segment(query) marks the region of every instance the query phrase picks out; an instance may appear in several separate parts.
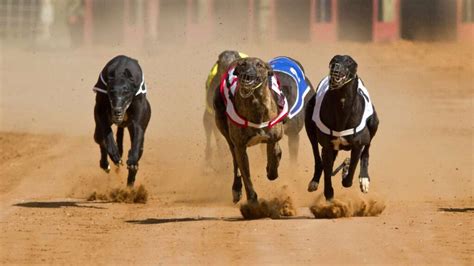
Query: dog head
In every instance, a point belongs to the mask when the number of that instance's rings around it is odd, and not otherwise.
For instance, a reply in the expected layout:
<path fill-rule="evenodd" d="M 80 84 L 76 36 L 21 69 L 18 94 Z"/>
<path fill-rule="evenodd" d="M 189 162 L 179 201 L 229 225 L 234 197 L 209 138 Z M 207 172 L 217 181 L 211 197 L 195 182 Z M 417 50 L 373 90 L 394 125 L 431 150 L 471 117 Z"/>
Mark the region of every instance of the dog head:
<path fill-rule="evenodd" d="M 239 87 L 242 96 L 246 95 L 250 95 L 255 89 L 259 87 L 267 81 L 269 77 L 273 75 L 273 71 L 270 65 L 262 60 L 258 58 L 249 57 L 240 59 L 236 62 L 236 66 L 233 74 L 238 77 Z"/>
<path fill-rule="evenodd" d="M 338 89 L 351 81 L 357 77 L 357 64 L 353 58 L 347 55 L 335 55 L 331 60 L 329 64 L 329 70 L 330 68 L 329 75 L 330 79 L 329 83 L 330 89 Z"/>
<path fill-rule="evenodd" d="M 121 124 L 124 120 L 126 112 L 139 88 L 141 81 L 141 71 L 134 66 L 130 66 L 127 64 L 111 67 L 109 72 L 107 74 L 107 79 L 108 95 L 112 112 L 112 122 L 116 124 Z"/>
<path fill-rule="evenodd" d="M 226 50 L 219 54 L 217 62 L 218 68 L 218 72 L 220 73 L 224 73 L 234 61 L 240 58 L 239 52 L 235 51 Z"/>

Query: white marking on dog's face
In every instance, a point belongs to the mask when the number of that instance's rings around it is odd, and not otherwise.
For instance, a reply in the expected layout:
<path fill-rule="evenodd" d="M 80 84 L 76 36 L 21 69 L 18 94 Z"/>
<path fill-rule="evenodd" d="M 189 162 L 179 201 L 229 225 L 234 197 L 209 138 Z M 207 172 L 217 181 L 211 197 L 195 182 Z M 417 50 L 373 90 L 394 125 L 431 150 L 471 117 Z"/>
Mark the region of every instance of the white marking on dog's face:
<path fill-rule="evenodd" d="M 366 193 L 368 193 L 369 189 L 370 182 L 368 177 L 359 177 L 359 180 L 361 192 Z"/>
<path fill-rule="evenodd" d="M 333 140 L 330 141 L 333 143 L 334 150 L 340 150 L 340 147 L 341 145 L 344 146 L 349 144 L 345 138 L 343 137 L 339 137 Z"/>

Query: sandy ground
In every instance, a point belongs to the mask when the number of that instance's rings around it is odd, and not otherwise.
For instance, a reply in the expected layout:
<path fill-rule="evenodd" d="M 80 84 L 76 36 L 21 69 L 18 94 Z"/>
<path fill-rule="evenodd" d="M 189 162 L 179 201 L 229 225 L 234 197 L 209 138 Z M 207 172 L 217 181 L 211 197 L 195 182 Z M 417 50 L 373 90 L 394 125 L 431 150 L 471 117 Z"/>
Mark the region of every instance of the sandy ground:
<path fill-rule="evenodd" d="M 473 139 L 473 44 L 438 43 L 432 44 L 398 42 L 393 44 L 360 44 L 348 43 L 314 45 L 291 43 L 272 46 L 244 45 L 202 47 L 198 49 L 185 45 L 138 52 L 132 49 L 96 47 L 74 50 L 23 50 L 4 46 L 1 53 L 0 130 L 0 263 L 97 264 L 305 264 L 325 263 L 366 264 L 474 264 Z M 261 198 L 270 199 L 283 190 L 291 197 L 297 207 L 297 216 L 290 219 L 245 221 L 231 199 L 232 170 L 229 153 L 224 149 L 211 163 L 204 160 L 204 136 L 201 121 L 204 104 L 204 80 L 218 53 L 225 48 L 233 48 L 266 59 L 279 55 L 288 55 L 300 60 L 314 84 L 327 72 L 327 62 L 336 53 L 351 54 L 359 63 L 359 73 L 366 83 L 382 121 L 371 151 L 370 169 L 372 181 L 370 194 L 362 195 L 356 186 L 342 190 L 339 176 L 333 179 L 337 198 L 343 201 L 377 200 L 387 206 L 379 217 L 358 217 L 335 219 L 314 219 L 309 208 L 323 191 L 308 193 L 305 188 L 312 175 L 313 162 L 307 136 L 302 132 L 299 160 L 296 166 L 289 166 L 286 139 L 282 143 L 283 155 L 279 179 L 272 183 L 265 178 L 265 159 L 259 148 L 252 148 L 250 156 L 254 185 Z M 99 148 L 92 140 L 94 95 L 91 91 L 99 71 L 110 58 L 120 52 L 138 58 L 145 72 L 153 114 L 146 136 L 145 149 L 136 183 L 143 184 L 151 196 L 146 204 L 124 204 L 85 201 L 93 191 L 104 192 L 125 185 L 126 168 L 105 174 L 98 168 Z"/>

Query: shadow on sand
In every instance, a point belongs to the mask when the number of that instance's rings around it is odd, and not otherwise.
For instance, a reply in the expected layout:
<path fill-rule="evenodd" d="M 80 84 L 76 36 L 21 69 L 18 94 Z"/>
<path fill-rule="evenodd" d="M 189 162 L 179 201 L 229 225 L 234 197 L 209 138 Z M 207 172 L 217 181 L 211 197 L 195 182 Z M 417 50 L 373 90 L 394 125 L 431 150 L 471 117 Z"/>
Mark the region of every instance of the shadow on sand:
<path fill-rule="evenodd" d="M 437 209 L 440 211 L 449 212 L 474 212 L 474 208 L 470 207 L 466 207 L 468 208 L 441 208 Z"/>
<path fill-rule="evenodd" d="M 30 201 L 32 202 L 28 202 L 13 204 L 13 206 L 31 208 L 58 208 L 67 207 L 86 208 L 101 209 L 105 209 L 107 208 L 96 206 L 90 206 L 90 204 L 98 204 L 96 203 L 85 202 L 77 201 L 50 201 L 46 202 L 36 201 Z M 81 205 L 85 203 L 86 205 Z"/>
<path fill-rule="evenodd" d="M 154 218 L 150 218 L 142 220 L 126 220 L 127 223 L 147 225 L 152 224 L 160 224 L 173 223 L 188 222 L 211 221 L 239 222 L 246 221 L 255 221 L 253 220 L 245 219 L 242 217 L 186 217 L 182 218 L 160 218 L 162 219 Z M 307 219 L 311 219 L 315 220 L 314 218 L 307 216 L 296 216 L 292 217 L 287 217 L 276 219 L 271 220 L 294 220 Z M 256 220 L 271 219 L 269 218 L 264 218 L 262 219 L 254 219 Z"/>

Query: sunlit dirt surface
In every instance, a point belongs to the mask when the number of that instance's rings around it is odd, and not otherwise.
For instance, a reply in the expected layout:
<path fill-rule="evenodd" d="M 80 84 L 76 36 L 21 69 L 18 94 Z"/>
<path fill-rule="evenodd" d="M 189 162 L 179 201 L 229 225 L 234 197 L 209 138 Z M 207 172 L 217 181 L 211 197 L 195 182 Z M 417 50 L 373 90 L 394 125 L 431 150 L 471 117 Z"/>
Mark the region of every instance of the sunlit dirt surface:
<path fill-rule="evenodd" d="M 281 43 L 244 44 L 214 43 L 210 45 L 192 44 L 167 45 L 138 51 L 132 48 L 96 46 L 75 49 L 24 49 L 8 46 L 2 48 L 0 110 L 0 263 L 89 264 L 270 264 L 361 263 L 472 265 L 474 252 L 473 221 L 474 215 L 472 163 L 473 140 L 473 53 L 471 44 L 443 43 L 431 44 L 400 41 L 392 44 L 361 44 L 351 43 L 317 44 Z M 368 196 L 360 192 L 356 181 L 351 189 L 342 188 L 340 174 L 332 179 L 336 196 L 383 202 L 385 208 L 379 216 L 330 219 L 316 219 L 310 209 L 321 196 L 324 182 L 314 194 L 305 191 L 313 170 L 312 154 L 305 132 L 301 132 L 299 158 L 296 166 L 290 166 L 286 137 L 282 141 L 283 156 L 278 180 L 268 181 L 265 172 L 266 159 L 259 147 L 249 149 L 250 165 L 255 188 L 260 198 L 270 200 L 285 187 L 296 213 L 286 219 L 243 220 L 239 208 L 245 198 L 237 205 L 232 204 L 232 172 L 231 159 L 226 147 L 216 151 L 212 161 L 204 161 L 204 136 L 201 119 L 204 108 L 204 81 L 218 54 L 225 49 L 235 49 L 266 60 L 279 55 L 293 56 L 303 64 L 309 77 L 314 85 L 328 72 L 327 65 L 333 54 L 351 54 L 359 64 L 358 70 L 370 93 L 382 123 L 371 147 L 370 167 L 371 185 Z M 144 155 L 140 162 L 136 185 L 144 185 L 148 193 L 147 204 L 112 203 L 107 201 L 86 201 L 93 192 L 103 193 L 126 185 L 127 168 L 113 169 L 108 175 L 99 168 L 99 149 L 92 139 L 94 94 L 91 90 L 104 64 L 116 54 L 125 54 L 138 59 L 144 70 L 153 113 L 146 135 Z M 337 163 L 349 155 L 340 152 Z M 126 136 L 125 152 L 130 146 Z"/>

